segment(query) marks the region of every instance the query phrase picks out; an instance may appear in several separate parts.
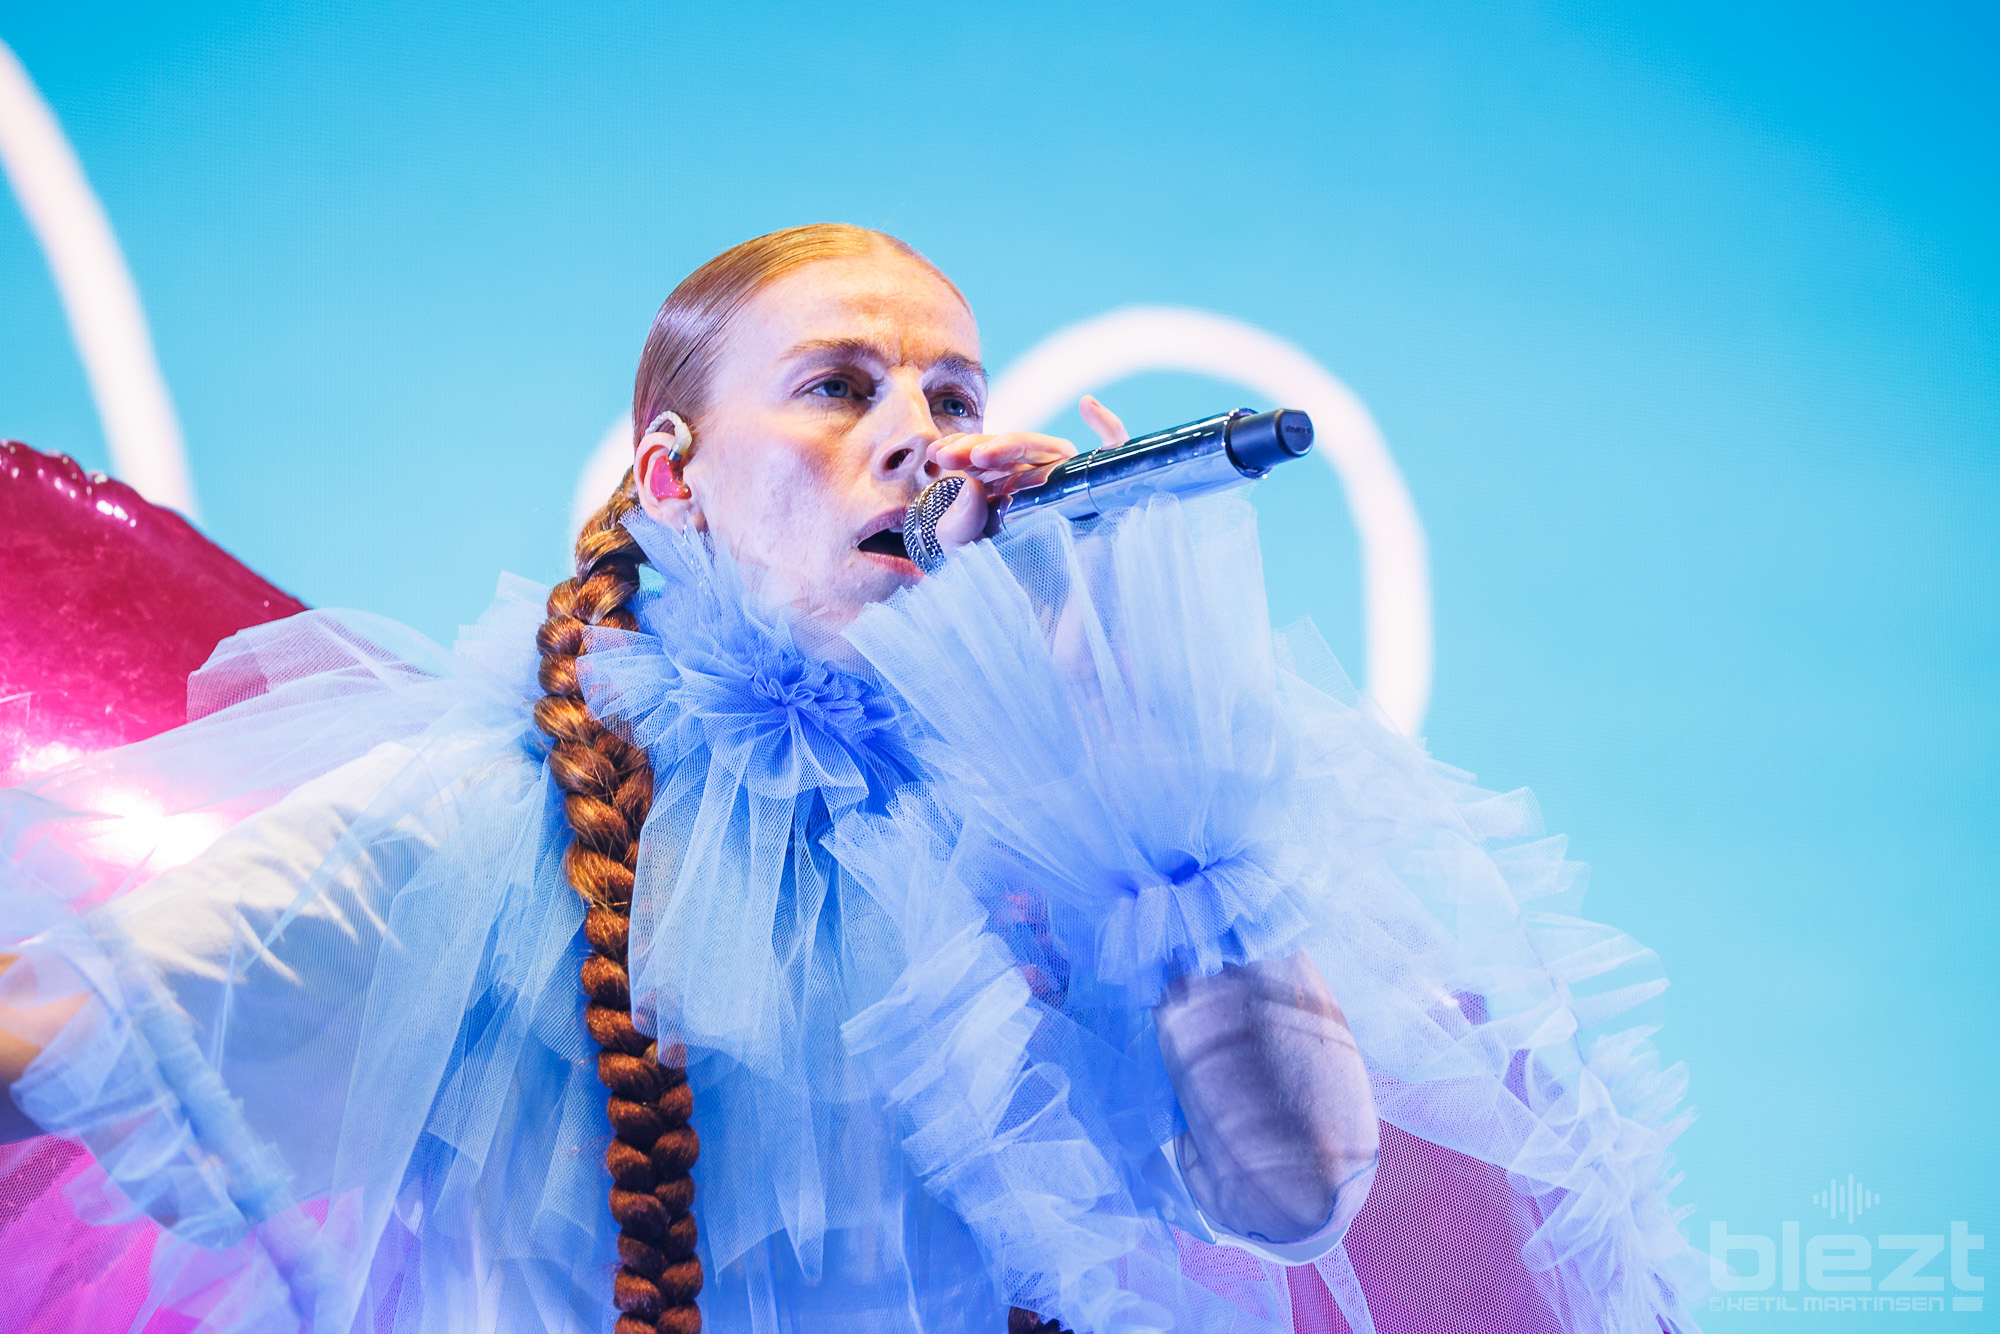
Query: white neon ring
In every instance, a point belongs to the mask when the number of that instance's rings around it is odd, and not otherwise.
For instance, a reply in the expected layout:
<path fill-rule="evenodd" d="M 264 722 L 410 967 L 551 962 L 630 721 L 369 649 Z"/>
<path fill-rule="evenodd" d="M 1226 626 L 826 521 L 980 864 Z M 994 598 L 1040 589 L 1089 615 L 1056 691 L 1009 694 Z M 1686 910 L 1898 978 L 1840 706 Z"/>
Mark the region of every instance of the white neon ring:
<path fill-rule="evenodd" d="M 106 215 L 60 125 L 11 49 L 0 41 L 0 161 L 48 263 L 89 382 L 115 474 L 149 500 L 197 517 L 195 492 L 176 415 L 154 352 L 138 292 Z"/>

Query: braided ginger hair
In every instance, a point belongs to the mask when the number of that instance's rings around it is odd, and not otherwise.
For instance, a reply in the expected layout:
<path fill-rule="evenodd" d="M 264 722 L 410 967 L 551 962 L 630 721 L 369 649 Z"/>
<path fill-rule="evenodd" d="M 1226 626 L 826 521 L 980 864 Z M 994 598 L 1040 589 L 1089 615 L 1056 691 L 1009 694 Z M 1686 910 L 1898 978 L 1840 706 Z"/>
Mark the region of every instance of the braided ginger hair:
<path fill-rule="evenodd" d="M 650 808 L 653 778 L 645 752 L 617 737 L 592 715 L 578 688 L 576 666 L 589 627 L 637 628 L 627 605 L 638 586 L 643 553 L 621 522 L 638 504 L 630 470 L 614 494 L 585 524 L 576 544 L 576 574 L 553 589 L 537 642 L 542 656 L 535 723 L 553 741 L 548 772 L 564 793 L 572 840 L 564 855 L 565 875 L 587 904 L 584 931 L 592 952 L 581 967 L 588 1031 L 599 1046 L 598 1075 L 609 1091 L 608 1112 L 613 1134 L 604 1159 L 611 1176 L 610 1210 L 620 1226 L 618 1270 L 611 1295 L 619 1314 L 615 1334 L 696 1334 L 702 1323 L 695 1299 L 704 1281 L 696 1243 L 691 1170 L 699 1152 L 682 1047 L 660 1048 L 632 1023 L 627 957 L 630 906 L 642 826 Z M 728 320 L 761 288 L 784 274 L 818 260 L 861 255 L 882 247 L 921 260 L 915 251 L 894 237 L 842 224 L 820 224 L 778 231 L 741 244 L 708 261 L 674 289 L 655 318 L 641 357 L 634 396 L 635 440 L 661 411 L 674 410 L 698 430 Z"/>
<path fill-rule="evenodd" d="M 599 1046 L 598 1075 L 609 1090 L 608 1112 L 614 1134 L 604 1159 L 613 1179 L 609 1206 L 621 1229 L 613 1297 L 619 1311 L 616 1334 L 696 1334 L 702 1324 L 694 1299 L 703 1284 L 692 1207 L 694 1187 L 690 1172 L 700 1145 L 689 1123 L 693 1101 L 680 1050 L 663 1052 L 632 1023 L 626 966 L 628 924 L 640 830 L 650 807 L 653 776 L 643 751 L 617 738 L 593 717 L 577 690 L 576 663 L 588 625 L 637 628 L 626 605 L 636 588 L 642 555 L 620 521 L 635 506 L 627 483 L 585 526 L 577 545 L 577 574 L 554 589 L 538 640 L 543 697 L 535 706 L 535 723 L 552 739 L 549 774 L 566 794 L 566 812 L 574 837 L 564 856 L 565 875 L 587 904 L 584 931 L 593 952 L 581 965 L 588 1031 Z"/>

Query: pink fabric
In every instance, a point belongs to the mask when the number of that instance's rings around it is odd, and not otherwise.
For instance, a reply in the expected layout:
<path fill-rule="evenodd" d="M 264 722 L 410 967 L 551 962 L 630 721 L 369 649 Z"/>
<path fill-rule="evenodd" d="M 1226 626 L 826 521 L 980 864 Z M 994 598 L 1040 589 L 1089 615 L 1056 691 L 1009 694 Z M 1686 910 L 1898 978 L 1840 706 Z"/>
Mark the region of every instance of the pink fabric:
<path fill-rule="evenodd" d="M 89 1186 L 95 1165 L 79 1144 L 44 1137 L 0 1148 L 0 1254 L 6 1255 L 3 1327 L 11 1334 L 93 1334 L 134 1328 L 149 1290 L 149 1264 L 159 1228 L 149 1221 L 102 1227 L 78 1222 L 68 1200 L 73 1189 Z M 136 1327 L 148 1334 L 179 1334 L 194 1327 L 188 1318 L 164 1312 Z"/>
<path fill-rule="evenodd" d="M 1537 1225 L 1533 1202 L 1513 1192 L 1500 1169 L 1384 1125 L 1377 1177 L 1340 1250 L 1318 1264 L 1290 1268 L 1287 1275 L 1294 1329 L 1300 1334 L 1364 1334 L 1344 1315 L 1329 1283 L 1337 1287 L 1348 1264 L 1359 1284 L 1375 1334 L 1556 1334 L 1565 1327 L 1543 1285 L 1522 1263 L 1521 1248 Z M 1184 1265 L 1214 1291 L 1246 1301 L 1262 1266 L 1243 1251 L 1189 1241 L 1202 1254 L 1183 1258 Z M 1240 1297 L 1231 1279 L 1247 1281 Z"/>
<path fill-rule="evenodd" d="M 1531 1201 L 1514 1192 L 1500 1169 L 1384 1125 L 1381 1158 L 1376 1181 L 1343 1246 L 1369 1302 L 1377 1334 L 1549 1334 L 1564 1327 L 1536 1276 L 1522 1265 L 1521 1248 L 1538 1224 Z M 1300 1330 L 1347 1331 L 1336 1310 L 1320 1324 L 1297 1323 Z"/>
<path fill-rule="evenodd" d="M 185 722 L 186 679 L 220 641 L 237 630 L 304 610 L 304 605 L 254 574 L 171 511 L 151 505 L 122 483 L 85 473 L 73 460 L 0 440 L 0 786 L 79 754 L 140 739 Z M 141 1320 L 158 1226 L 148 1220 L 102 1227 L 79 1222 L 71 1200 L 96 1191 L 94 1163 L 76 1143 L 45 1137 L 0 1147 L 0 1329 L 9 1334 L 101 1334 L 121 1330 L 179 1334 L 195 1326 L 189 1317 L 160 1311 Z"/>
<path fill-rule="evenodd" d="M 257 576 L 171 511 L 151 505 L 125 484 L 85 472 L 68 457 L 41 453 L 17 442 L 0 441 L 0 787 L 76 754 L 138 740 L 186 721 L 186 680 L 221 640 L 245 627 L 304 611 L 304 605 Z"/>

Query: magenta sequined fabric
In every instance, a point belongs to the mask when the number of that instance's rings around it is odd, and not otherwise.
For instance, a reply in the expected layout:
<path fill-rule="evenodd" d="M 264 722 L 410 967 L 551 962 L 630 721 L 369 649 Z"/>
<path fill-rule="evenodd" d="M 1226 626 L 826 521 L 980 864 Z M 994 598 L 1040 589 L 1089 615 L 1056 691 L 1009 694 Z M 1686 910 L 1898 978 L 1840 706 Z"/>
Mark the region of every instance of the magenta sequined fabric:
<path fill-rule="evenodd" d="M 84 471 L 73 459 L 0 441 L 0 786 L 11 784 L 83 753 L 142 739 L 186 721 L 186 679 L 224 638 L 240 629 L 303 611 L 304 604 L 265 581 L 203 536 L 179 514 L 150 504 L 124 483 Z M 185 1315 L 145 1313 L 149 1262 L 158 1227 L 149 1220 L 102 1227 L 79 1222 L 69 1202 L 75 1192 L 92 1188 L 93 1163 L 79 1144 L 46 1136 L 0 1148 L 0 1269 L 5 1286 L 0 1327 L 25 1334 L 86 1334 L 135 1328 L 169 1334 L 191 1327 Z"/>
<path fill-rule="evenodd" d="M 9 784 L 73 755 L 138 740 L 186 721 L 186 680 L 221 640 L 240 629 L 304 611 L 304 604 L 268 583 L 207 539 L 177 513 L 150 504 L 125 484 L 80 469 L 75 460 L 0 441 L 0 785 Z"/>

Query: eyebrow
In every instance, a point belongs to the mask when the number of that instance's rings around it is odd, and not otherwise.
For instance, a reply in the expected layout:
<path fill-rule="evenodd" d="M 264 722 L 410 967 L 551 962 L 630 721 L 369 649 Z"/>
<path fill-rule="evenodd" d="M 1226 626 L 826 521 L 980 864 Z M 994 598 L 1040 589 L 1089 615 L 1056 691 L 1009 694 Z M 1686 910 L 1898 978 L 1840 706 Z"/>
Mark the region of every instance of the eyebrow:
<path fill-rule="evenodd" d="M 896 359 L 882 346 L 865 339 L 808 339 L 789 349 L 783 359 L 790 362 L 819 357 L 867 357 L 886 364 L 893 364 Z M 973 378 L 983 387 L 987 382 L 987 374 L 978 360 L 954 353 L 948 353 L 936 359 L 927 369 L 932 371 L 941 370 Z"/>

